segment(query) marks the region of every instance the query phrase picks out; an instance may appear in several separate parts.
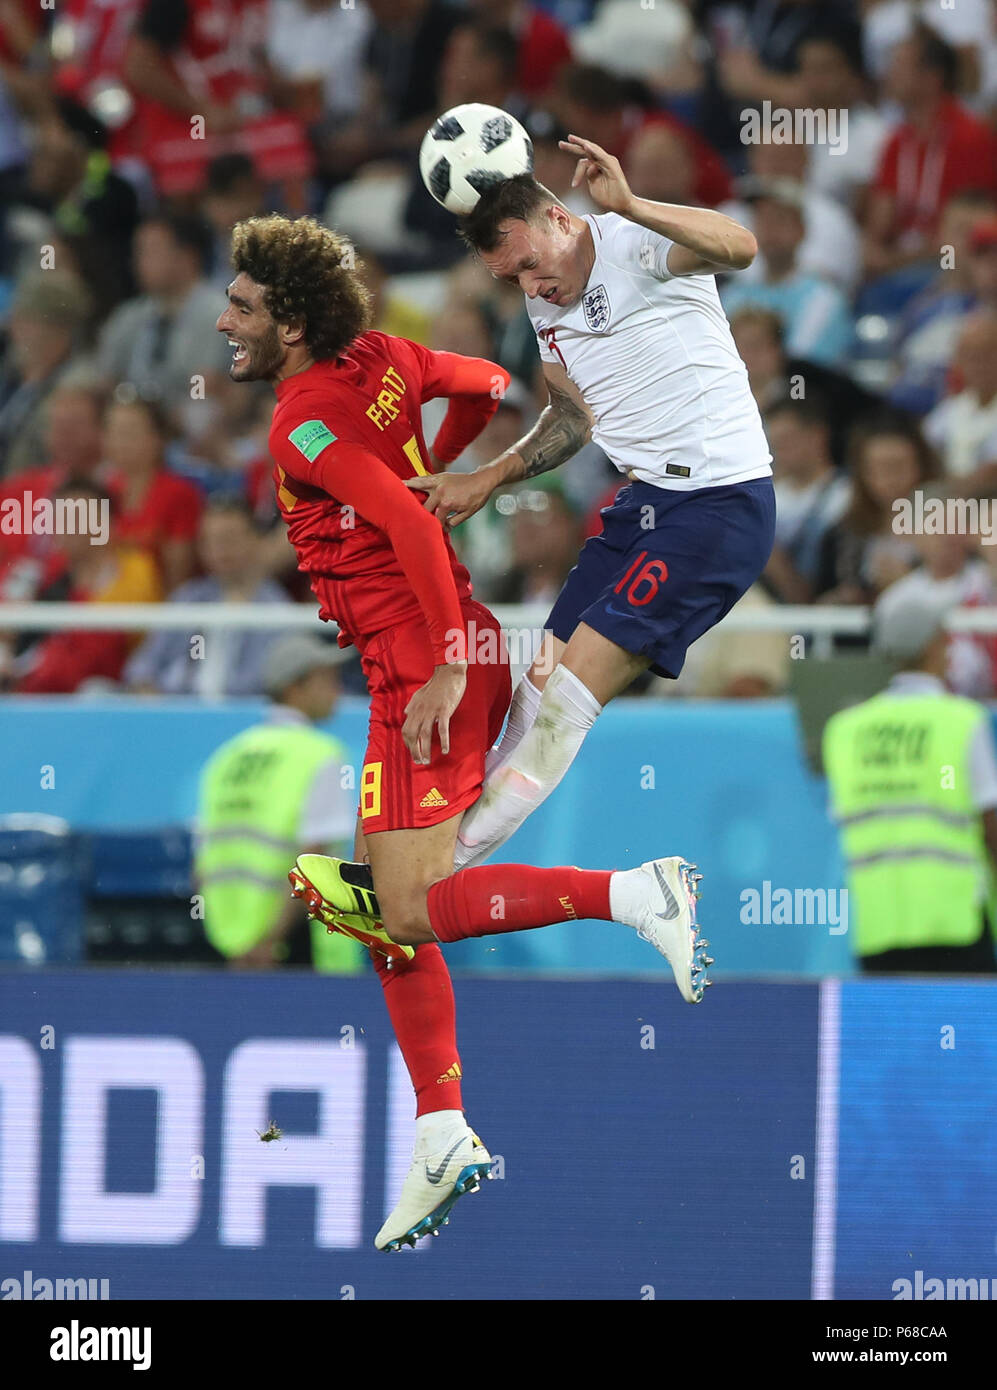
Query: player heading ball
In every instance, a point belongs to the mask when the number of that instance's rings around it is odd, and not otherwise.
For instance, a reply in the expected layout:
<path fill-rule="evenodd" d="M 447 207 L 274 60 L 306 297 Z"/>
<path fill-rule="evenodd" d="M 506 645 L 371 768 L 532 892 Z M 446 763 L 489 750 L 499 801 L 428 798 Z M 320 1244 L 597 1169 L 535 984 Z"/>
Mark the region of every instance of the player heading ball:
<path fill-rule="evenodd" d="M 601 213 L 578 217 L 526 173 L 484 190 L 473 211 L 458 223 L 464 240 L 494 277 L 521 287 L 537 340 L 550 400 L 533 430 L 503 454 L 469 474 L 412 479 L 410 486 L 428 492 L 431 506 L 452 527 L 475 513 L 498 487 L 562 466 L 591 436 L 623 476 L 614 504 L 603 510 L 603 532 L 587 541 L 547 620 L 545 640 L 533 667 L 516 690 L 505 734 L 493 757 L 482 796 L 462 822 L 457 845 L 457 866 L 479 863 L 494 852 L 559 783 L 601 710 L 646 669 L 670 679 L 679 676 L 689 645 L 721 619 L 762 573 L 773 546 L 775 507 L 770 455 L 760 417 L 716 289 L 715 274 L 747 267 L 758 249 L 750 231 L 710 209 L 657 203 L 634 196 L 616 159 L 592 142 L 573 135 L 559 144 L 578 157 L 573 183 L 584 183 Z"/>

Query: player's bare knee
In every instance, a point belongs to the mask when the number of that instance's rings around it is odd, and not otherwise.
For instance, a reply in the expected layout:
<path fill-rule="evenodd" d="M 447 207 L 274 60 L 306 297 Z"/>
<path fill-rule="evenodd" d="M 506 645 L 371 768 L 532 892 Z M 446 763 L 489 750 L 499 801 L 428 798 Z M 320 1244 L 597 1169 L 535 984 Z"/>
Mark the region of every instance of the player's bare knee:
<path fill-rule="evenodd" d="M 384 918 L 385 930 L 392 940 L 398 944 L 414 946 L 435 940 L 425 905 L 421 909 L 409 908 L 390 914 L 386 913 Z"/>

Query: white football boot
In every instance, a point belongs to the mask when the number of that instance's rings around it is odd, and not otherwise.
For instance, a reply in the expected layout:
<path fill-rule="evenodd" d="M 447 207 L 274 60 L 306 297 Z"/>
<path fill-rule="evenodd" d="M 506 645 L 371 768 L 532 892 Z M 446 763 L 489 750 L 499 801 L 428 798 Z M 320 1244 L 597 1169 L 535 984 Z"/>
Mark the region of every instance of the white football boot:
<path fill-rule="evenodd" d="M 481 1178 L 492 1178 L 490 1154 L 477 1136 L 466 1124 L 449 1132 L 442 1147 L 434 1153 L 416 1153 L 396 1205 L 375 1238 L 376 1248 L 386 1251 L 397 1251 L 405 1244 L 414 1247 L 419 1238 L 426 1235 L 438 1236 L 440 1227 L 448 1223 L 450 1212 L 460 1196 L 479 1190 Z"/>
<path fill-rule="evenodd" d="M 634 869 L 614 873 L 610 882 L 610 904 L 614 919 L 634 927 L 640 937 L 654 946 L 669 962 L 682 997 L 688 1003 L 701 1003 L 706 988 L 713 983 L 704 972 L 714 961 L 704 953 L 710 942 L 698 936 L 696 902 L 700 896 L 698 884 L 702 877 L 695 865 L 678 856 L 649 861 Z"/>

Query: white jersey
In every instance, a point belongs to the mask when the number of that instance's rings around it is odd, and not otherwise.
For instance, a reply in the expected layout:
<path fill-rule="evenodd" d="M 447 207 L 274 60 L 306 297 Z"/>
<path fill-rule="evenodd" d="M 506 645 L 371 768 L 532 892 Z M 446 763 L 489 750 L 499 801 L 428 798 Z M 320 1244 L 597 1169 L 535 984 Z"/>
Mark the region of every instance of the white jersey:
<path fill-rule="evenodd" d="M 728 485 L 771 475 L 771 457 L 743 362 L 738 355 L 712 273 L 673 277 L 665 261 L 673 242 L 614 213 L 586 216 L 595 244 L 595 261 L 582 297 L 570 308 L 553 305 L 538 297 L 526 303 L 539 343 L 542 361 L 562 364 L 594 415 L 593 437 L 620 471 L 658 487 L 681 490 Z"/>

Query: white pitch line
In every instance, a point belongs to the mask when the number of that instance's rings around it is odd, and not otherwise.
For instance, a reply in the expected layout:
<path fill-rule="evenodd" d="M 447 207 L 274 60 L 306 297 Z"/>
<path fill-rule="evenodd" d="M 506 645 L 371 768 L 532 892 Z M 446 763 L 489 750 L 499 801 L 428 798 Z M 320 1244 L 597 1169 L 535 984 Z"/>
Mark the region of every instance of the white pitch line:
<path fill-rule="evenodd" d="M 819 1000 L 817 1089 L 811 1299 L 816 1300 L 833 1300 L 835 1277 L 839 1119 L 841 982 L 835 978 L 821 982 Z"/>

